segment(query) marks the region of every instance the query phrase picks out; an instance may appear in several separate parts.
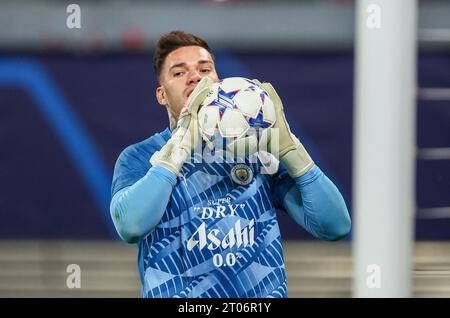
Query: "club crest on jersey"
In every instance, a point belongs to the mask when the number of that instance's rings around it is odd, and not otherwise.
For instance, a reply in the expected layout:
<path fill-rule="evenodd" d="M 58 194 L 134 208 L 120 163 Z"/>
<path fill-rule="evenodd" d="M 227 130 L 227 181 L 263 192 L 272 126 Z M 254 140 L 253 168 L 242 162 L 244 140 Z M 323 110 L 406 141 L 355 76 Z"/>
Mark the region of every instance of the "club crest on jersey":
<path fill-rule="evenodd" d="M 231 171 L 231 176 L 233 181 L 238 184 L 243 185 L 247 185 L 252 182 L 253 178 L 253 171 L 247 165 L 243 164 L 238 164 L 233 167 Z"/>

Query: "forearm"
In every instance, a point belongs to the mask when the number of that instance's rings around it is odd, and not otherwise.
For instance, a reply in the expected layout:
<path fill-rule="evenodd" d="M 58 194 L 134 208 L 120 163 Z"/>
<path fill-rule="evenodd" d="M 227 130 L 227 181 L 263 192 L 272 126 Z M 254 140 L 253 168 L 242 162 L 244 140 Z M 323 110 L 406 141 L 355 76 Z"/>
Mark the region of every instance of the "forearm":
<path fill-rule="evenodd" d="M 326 240 L 336 240 L 342 238 L 350 232 L 351 226 L 351 222 L 349 214 L 343 198 L 341 194 L 332 181 L 316 166 L 302 176 L 295 178 L 296 185 L 291 188 L 285 196 L 283 202 L 287 213 L 299 224 L 316 237 Z"/>
<path fill-rule="evenodd" d="M 146 175 L 134 184 L 117 192 L 112 199 L 110 207 L 110 211 L 115 227 L 121 238 L 130 243 L 134 243 L 152 231 L 161 219 L 164 212 L 167 206 L 173 187 L 176 183 L 176 177 L 173 173 L 162 167 L 158 166 L 153 166 Z"/>

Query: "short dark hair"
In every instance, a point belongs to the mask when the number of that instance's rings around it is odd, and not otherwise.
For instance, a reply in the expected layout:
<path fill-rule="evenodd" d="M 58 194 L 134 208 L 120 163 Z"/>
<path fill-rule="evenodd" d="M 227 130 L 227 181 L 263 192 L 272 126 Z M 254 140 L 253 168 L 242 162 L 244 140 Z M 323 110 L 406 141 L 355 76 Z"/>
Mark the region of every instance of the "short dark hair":
<path fill-rule="evenodd" d="M 203 48 L 207 50 L 211 55 L 214 61 L 213 54 L 207 42 L 201 38 L 192 34 L 181 31 L 173 31 L 160 37 L 158 41 L 156 46 L 155 51 L 153 58 L 153 65 L 154 71 L 159 81 L 161 72 L 165 60 L 168 55 L 173 51 L 181 47 L 190 46 L 198 46 Z"/>

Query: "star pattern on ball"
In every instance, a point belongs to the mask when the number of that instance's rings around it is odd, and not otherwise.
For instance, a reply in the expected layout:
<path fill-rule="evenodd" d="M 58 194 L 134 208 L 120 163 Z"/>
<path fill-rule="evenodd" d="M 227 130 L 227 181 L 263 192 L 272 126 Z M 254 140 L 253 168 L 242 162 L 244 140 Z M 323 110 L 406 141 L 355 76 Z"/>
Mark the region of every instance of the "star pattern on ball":
<path fill-rule="evenodd" d="M 217 133 L 223 137 L 231 140 L 233 138 L 241 138 L 253 128 L 260 132 L 264 129 L 269 128 L 274 125 L 276 119 L 272 101 L 267 93 L 257 84 L 250 80 L 242 78 L 228 78 L 216 83 L 202 108 L 199 113 L 200 127 L 203 132 L 205 138 L 210 138 Z"/>

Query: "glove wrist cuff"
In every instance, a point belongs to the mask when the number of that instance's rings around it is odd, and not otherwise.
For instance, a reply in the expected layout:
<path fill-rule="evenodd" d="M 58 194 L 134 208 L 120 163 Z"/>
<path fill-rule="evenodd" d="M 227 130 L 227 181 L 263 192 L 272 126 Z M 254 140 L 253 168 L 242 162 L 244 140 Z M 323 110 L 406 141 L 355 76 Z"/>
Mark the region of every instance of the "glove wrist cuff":
<path fill-rule="evenodd" d="M 304 174 L 314 167 L 315 163 L 304 148 L 304 147 L 300 145 L 294 150 L 287 152 L 284 156 L 280 158 L 280 160 L 287 170 L 290 176 L 294 178 L 298 177 Z"/>
<path fill-rule="evenodd" d="M 187 159 L 189 154 L 182 148 L 176 147 L 172 144 L 166 144 L 155 156 L 151 162 L 152 165 L 159 165 L 167 169 L 178 176 L 184 163 Z"/>

